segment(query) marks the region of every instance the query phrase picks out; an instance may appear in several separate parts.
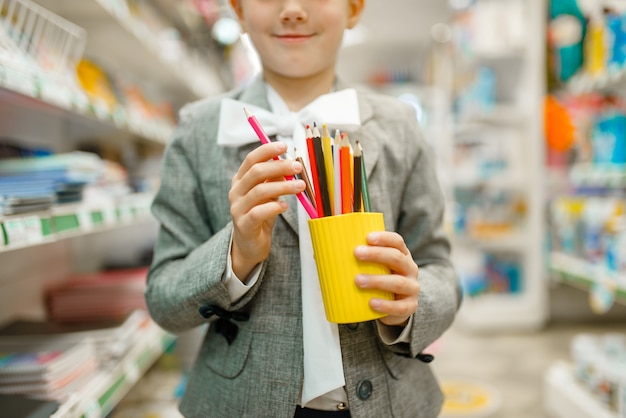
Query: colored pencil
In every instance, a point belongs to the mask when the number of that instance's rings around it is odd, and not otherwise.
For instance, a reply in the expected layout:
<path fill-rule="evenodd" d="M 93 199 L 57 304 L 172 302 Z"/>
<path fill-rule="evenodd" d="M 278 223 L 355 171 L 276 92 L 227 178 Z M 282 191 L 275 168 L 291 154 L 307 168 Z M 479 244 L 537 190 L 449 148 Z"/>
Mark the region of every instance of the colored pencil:
<path fill-rule="evenodd" d="M 321 197 L 323 212 L 320 216 L 328 216 L 332 215 L 332 211 L 330 203 L 330 199 L 328 193 L 328 187 L 325 162 L 323 153 L 322 140 L 319 130 L 315 123 L 312 131 L 316 165 L 319 178 L 319 185 Z M 320 209 L 318 207 L 318 213 L 320 213 Z"/>
<path fill-rule="evenodd" d="M 266 144 L 271 142 L 269 138 L 256 118 L 256 117 L 245 108 L 244 109 L 245 113 L 248 121 L 251 126 L 255 132 L 261 143 Z M 315 219 L 318 218 L 318 214 L 315 208 L 303 192 L 299 192 L 296 196 L 304 208 L 311 219 Z M 286 180 L 292 180 L 295 178 L 292 176 L 286 176 Z M 280 160 L 279 155 L 273 158 L 276 160 Z"/>
<path fill-rule="evenodd" d="M 352 181 L 350 173 L 351 159 L 349 143 L 349 138 L 345 134 L 341 141 L 340 154 L 341 186 L 342 214 L 351 213 L 352 211 Z"/>
<path fill-rule="evenodd" d="M 323 208 L 323 204 L 321 198 L 321 194 L 319 180 L 319 175 L 317 169 L 314 141 L 313 135 L 310 126 L 306 124 L 306 140 L 309 164 L 311 172 L 310 178 L 313 184 L 314 194 L 316 205 L 318 212 L 319 218 L 324 216 Z"/>
<path fill-rule="evenodd" d="M 361 157 L 362 155 L 362 149 L 359 141 L 356 141 L 356 149 L 354 152 L 354 167 L 353 172 L 354 176 L 353 179 L 354 191 L 353 200 L 354 212 L 361 212 L 362 188 L 362 167 L 361 169 L 362 161 Z"/>
<path fill-rule="evenodd" d="M 364 210 L 366 212 L 371 212 L 370 200 L 368 186 L 368 182 L 366 170 L 364 151 L 361 148 L 361 168 L 362 176 L 361 174 L 362 187 L 361 185 Z"/>
<path fill-rule="evenodd" d="M 341 181 L 340 158 L 340 152 L 341 134 L 338 128 L 335 132 L 333 150 L 333 177 L 334 182 L 333 186 L 334 198 L 334 214 L 338 215 L 342 213 L 341 193 Z"/>
<path fill-rule="evenodd" d="M 322 127 L 322 144 L 324 159 L 324 163 L 326 168 L 327 184 L 327 190 L 331 209 L 334 215 L 334 182 L 333 159 L 333 150 L 332 139 L 325 123 Z"/>
<path fill-rule="evenodd" d="M 308 171 L 305 164 L 303 159 L 296 148 L 294 148 L 294 152 L 296 161 L 300 162 L 303 168 L 301 174 L 301 178 L 305 181 L 306 187 L 305 192 L 307 196 L 311 201 L 314 206 L 315 204 L 315 197 L 312 184 L 308 175 Z"/>

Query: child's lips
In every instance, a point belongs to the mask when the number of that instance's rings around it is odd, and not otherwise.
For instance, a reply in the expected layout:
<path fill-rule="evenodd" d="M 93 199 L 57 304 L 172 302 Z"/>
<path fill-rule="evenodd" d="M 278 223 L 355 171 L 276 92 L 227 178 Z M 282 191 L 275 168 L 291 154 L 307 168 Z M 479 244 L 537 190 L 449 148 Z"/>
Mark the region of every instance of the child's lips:
<path fill-rule="evenodd" d="M 276 38 L 283 42 L 290 43 L 299 43 L 304 42 L 312 38 L 313 35 L 309 34 L 282 34 L 278 35 L 275 35 Z"/>

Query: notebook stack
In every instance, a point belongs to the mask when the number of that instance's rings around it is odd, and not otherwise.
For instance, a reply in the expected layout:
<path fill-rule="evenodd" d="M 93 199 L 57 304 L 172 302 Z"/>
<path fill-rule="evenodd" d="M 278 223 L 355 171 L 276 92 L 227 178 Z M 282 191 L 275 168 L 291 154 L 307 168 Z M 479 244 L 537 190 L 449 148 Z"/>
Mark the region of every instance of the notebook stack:
<path fill-rule="evenodd" d="M 143 267 L 134 269 L 114 270 L 73 277 L 61 286 L 50 290 L 47 294 L 47 301 L 48 317 L 55 322 L 72 323 L 105 321 L 110 320 L 117 321 L 122 320 L 135 310 L 139 309 L 147 310 L 144 293 L 148 268 Z"/>
<path fill-rule="evenodd" d="M 99 365 L 105 368 L 111 363 L 124 356 L 141 335 L 141 331 L 146 327 L 150 320 L 148 313 L 143 310 L 136 310 L 122 320 L 111 320 L 92 322 L 70 323 L 59 323 L 48 320 L 36 321 L 37 320 L 18 319 L 0 328 L 0 346 L 9 342 L 27 344 L 47 342 L 48 343 L 79 343 L 86 340 L 93 344 L 98 358 Z"/>
<path fill-rule="evenodd" d="M 0 159 L 0 215 L 11 215 L 36 211 L 46 210 L 54 203 L 65 203 L 78 202 L 82 200 L 82 191 L 84 187 L 97 181 L 102 172 L 102 160 L 95 154 L 74 151 L 70 153 L 35 157 Z"/>
<path fill-rule="evenodd" d="M 87 342 L 75 343 L 55 343 L 45 341 L 37 343 L 23 343 L 3 342 L 0 346 L 0 394 L 7 395 L 24 395 L 37 399 L 48 399 L 62 402 L 68 399 L 70 395 L 86 384 L 96 373 L 98 364 L 96 355 L 93 345 Z"/>

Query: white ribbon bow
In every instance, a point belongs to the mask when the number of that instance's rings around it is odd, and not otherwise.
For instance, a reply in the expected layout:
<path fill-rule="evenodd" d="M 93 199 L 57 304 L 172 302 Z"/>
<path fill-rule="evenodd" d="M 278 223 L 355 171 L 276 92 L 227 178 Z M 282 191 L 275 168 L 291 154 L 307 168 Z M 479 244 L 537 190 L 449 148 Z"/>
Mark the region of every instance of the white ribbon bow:
<path fill-rule="evenodd" d="M 357 129 L 360 125 L 360 119 L 357 95 L 355 89 L 347 89 L 336 92 L 322 95 L 298 112 L 281 115 L 273 113 L 260 107 L 228 98 L 222 99 L 217 142 L 219 146 L 236 147 L 260 141 L 246 121 L 243 110 L 244 106 L 255 116 L 263 127 L 268 136 L 276 135 L 283 138 L 302 137 L 304 133 L 304 125 L 315 122 L 319 124 L 324 123 L 332 132 L 336 129 L 349 132 Z M 298 130 L 302 130 L 301 135 L 295 135 Z M 301 150 L 306 150 L 306 145 Z"/>
<path fill-rule="evenodd" d="M 268 87 L 268 99 L 275 113 L 259 107 L 227 98 L 222 100 L 217 143 L 222 146 L 234 147 L 260 141 L 247 122 L 242 108 L 247 108 L 258 120 L 268 136 L 276 135 L 278 139 L 287 143 L 292 152 L 294 146 L 299 150 L 308 166 L 305 126 L 314 122 L 326 124 L 332 133 L 335 129 L 350 132 L 361 126 L 357 94 L 354 89 L 347 89 L 321 96 L 297 113 L 289 112 L 278 94 Z M 302 206 L 298 205 L 298 221 L 301 267 L 302 285 L 304 363 L 304 378 L 301 403 L 304 407 L 310 401 L 345 385 L 338 329 L 337 325 L 326 320 L 308 224 L 308 216 Z"/>

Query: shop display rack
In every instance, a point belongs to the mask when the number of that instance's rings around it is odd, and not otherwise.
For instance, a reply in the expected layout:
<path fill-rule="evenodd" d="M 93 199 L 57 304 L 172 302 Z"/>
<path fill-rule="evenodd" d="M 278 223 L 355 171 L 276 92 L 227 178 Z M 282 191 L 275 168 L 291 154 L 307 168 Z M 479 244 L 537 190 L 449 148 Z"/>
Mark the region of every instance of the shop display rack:
<path fill-rule="evenodd" d="M 174 128 L 174 122 L 150 119 L 143 122 L 129 115 L 128 109 L 108 111 L 94 98 L 87 95 L 76 76 L 78 63 L 85 58 L 92 60 L 108 73 L 121 74 L 132 86 L 144 87 L 157 98 L 167 98 L 175 114 L 184 103 L 225 91 L 215 63 L 181 43 L 174 58 L 169 54 L 169 40 L 150 31 L 148 22 L 141 21 L 129 8 L 125 0 L 88 0 L 71 2 L 51 0 L 0 0 L 0 137 L 29 150 L 35 149 L 56 154 L 94 146 L 120 164 L 130 161 L 133 168 L 150 170 L 161 156 Z M 116 267 L 139 261 L 156 233 L 155 222 L 149 210 L 154 191 L 151 179 L 133 178 L 141 192 L 97 201 L 57 205 L 48 210 L 0 217 L 0 296 L 0 323 L 7 323 L 17 318 L 45 319 L 45 292 L 76 273 L 91 272 L 110 266 Z M 62 404 L 53 418 L 106 417 L 126 393 L 166 349 L 173 344 L 174 337 L 152 324 L 120 361 L 107 370 L 100 370 L 92 381 Z"/>
<path fill-rule="evenodd" d="M 544 377 L 544 400 L 545 408 L 551 418 L 619 418 L 617 414 L 609 410 L 588 392 L 575 378 L 573 374 L 572 368 L 567 362 L 559 361 L 550 366 Z"/>
<path fill-rule="evenodd" d="M 149 207 L 152 199 L 152 194 L 137 194 L 124 197 L 109 205 L 101 207 L 88 206 L 83 204 L 69 204 L 56 206 L 47 211 L 31 212 L 22 215 L 0 216 L 0 231 L 3 237 L 0 241 L 0 253 L 17 250 L 34 246 L 53 243 L 65 239 L 78 237 L 93 233 L 103 232 L 141 223 L 154 222 L 151 216 Z"/>
<path fill-rule="evenodd" d="M 468 68 L 476 70 L 476 80 L 472 86 L 461 90 L 455 133 L 456 160 L 465 159 L 463 168 L 475 167 L 464 172 L 458 164 L 452 185 L 455 190 L 453 238 L 453 257 L 466 284 L 467 295 L 455 321 L 462 327 L 474 331 L 531 330 L 541 328 L 547 319 L 547 286 L 543 277 L 542 248 L 536 244 L 542 240 L 543 218 L 543 195 L 541 175 L 543 166 L 542 129 L 541 105 L 545 86 L 542 68 L 544 64 L 544 0 L 518 0 L 505 2 L 475 1 L 453 19 L 453 32 L 458 32 L 458 70 L 460 78 L 467 78 Z M 524 41 L 512 33 L 497 39 L 492 36 L 502 23 L 493 18 L 495 8 L 514 24 L 535 29 L 526 33 Z M 514 264 L 517 270 L 509 275 L 509 288 L 501 283 Z M 484 259 L 481 275 L 476 272 L 481 253 Z M 478 275 L 482 277 L 479 292 L 474 289 Z M 494 206 L 503 214 L 502 219 L 495 219 Z M 479 152 L 483 147 L 497 156 L 493 159 L 485 152 Z M 496 273 L 486 265 L 495 259 Z M 498 266 L 498 257 L 504 261 Z M 472 158 L 485 160 L 472 162 Z"/>
<path fill-rule="evenodd" d="M 139 340 L 116 364 L 111 366 L 106 370 L 100 370 L 90 383 L 80 391 L 71 395 L 69 399 L 61 405 L 51 418 L 85 418 L 106 417 L 115 406 L 159 357 L 175 343 L 175 337 L 159 328 L 154 323 L 150 323 L 147 330 L 143 331 Z"/>

